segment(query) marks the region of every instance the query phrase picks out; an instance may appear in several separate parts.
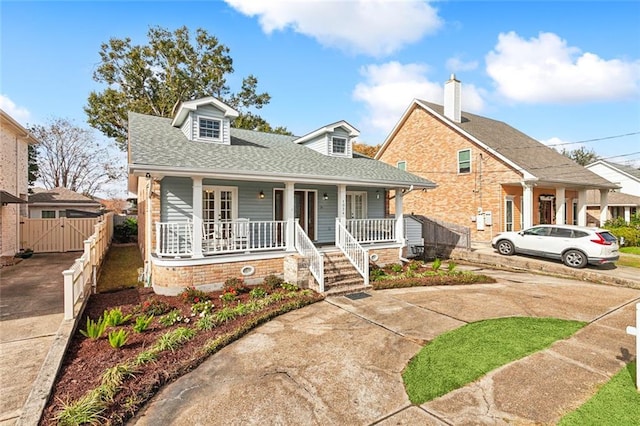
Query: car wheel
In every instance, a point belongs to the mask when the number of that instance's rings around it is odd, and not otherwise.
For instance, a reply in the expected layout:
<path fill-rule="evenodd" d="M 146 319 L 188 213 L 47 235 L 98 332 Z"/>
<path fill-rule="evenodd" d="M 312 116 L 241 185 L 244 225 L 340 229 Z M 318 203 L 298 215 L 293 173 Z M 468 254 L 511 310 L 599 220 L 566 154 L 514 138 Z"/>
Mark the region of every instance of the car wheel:
<path fill-rule="evenodd" d="M 507 240 L 499 240 L 497 244 L 497 248 L 499 253 L 506 256 L 513 255 L 515 252 L 515 248 L 512 242 L 511 242 Z"/>
<path fill-rule="evenodd" d="M 564 253 L 562 257 L 563 263 L 567 266 L 574 268 L 583 268 L 587 265 L 588 261 L 587 256 L 582 252 L 578 250 L 569 250 Z"/>

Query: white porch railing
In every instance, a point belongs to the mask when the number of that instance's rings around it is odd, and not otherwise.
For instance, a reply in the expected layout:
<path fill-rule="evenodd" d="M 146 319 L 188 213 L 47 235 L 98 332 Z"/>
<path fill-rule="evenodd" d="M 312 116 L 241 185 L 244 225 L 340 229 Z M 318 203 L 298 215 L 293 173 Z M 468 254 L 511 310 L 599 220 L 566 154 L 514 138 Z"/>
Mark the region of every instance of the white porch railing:
<path fill-rule="evenodd" d="M 97 283 L 97 271 L 101 265 L 112 238 L 113 234 L 113 213 L 108 213 L 102 217 L 100 222 L 94 225 L 94 234 L 84 241 L 84 251 L 81 257 L 76 260 L 70 268 L 62 272 L 64 281 L 64 319 L 69 320 L 74 319 L 76 315 L 76 304 L 80 301 L 86 301 L 88 296 L 91 292 L 95 292 L 95 287 Z"/>
<path fill-rule="evenodd" d="M 214 254 L 240 252 L 286 249 L 286 221 L 252 221 L 248 219 L 238 219 L 231 221 L 203 222 L 203 254 Z"/>
<path fill-rule="evenodd" d="M 368 250 L 364 249 L 355 238 L 340 221 L 340 219 L 336 217 L 336 246 L 341 249 L 341 250 L 363 277 L 365 286 L 369 286 L 369 261 Z"/>
<path fill-rule="evenodd" d="M 396 220 L 392 218 L 390 219 L 350 219 L 346 221 L 346 228 L 353 237 L 360 243 L 369 243 L 388 242 L 396 240 Z"/>
<path fill-rule="evenodd" d="M 319 291 L 324 293 L 324 258 L 323 254 L 319 252 L 297 221 L 295 224 L 295 248 L 299 253 L 309 259 L 309 269 L 319 285 Z"/>
<path fill-rule="evenodd" d="M 160 256 L 189 256 L 193 254 L 193 227 L 191 222 L 156 222 L 156 254 Z"/>
<path fill-rule="evenodd" d="M 202 226 L 202 251 L 203 255 L 224 254 L 243 252 L 273 250 L 281 250 L 286 249 L 286 221 L 251 221 L 247 219 L 237 219 L 232 221 L 204 222 Z M 156 222 L 156 252 L 157 256 L 174 257 L 188 257 L 194 255 L 193 222 Z"/>

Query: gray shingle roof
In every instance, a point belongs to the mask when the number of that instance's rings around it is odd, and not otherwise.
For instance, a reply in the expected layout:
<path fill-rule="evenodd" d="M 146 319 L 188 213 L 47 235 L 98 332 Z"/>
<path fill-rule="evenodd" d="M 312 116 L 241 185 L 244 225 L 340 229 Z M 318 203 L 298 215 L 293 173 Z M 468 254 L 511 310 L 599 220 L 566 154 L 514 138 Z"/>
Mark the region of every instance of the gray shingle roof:
<path fill-rule="evenodd" d="M 100 203 L 84 195 L 63 187 L 59 187 L 48 190 L 41 190 L 33 194 L 29 195 L 29 203 L 57 203 L 62 204 L 66 203 L 85 204 L 94 204 L 100 207 Z"/>
<path fill-rule="evenodd" d="M 615 187 L 615 185 L 556 151 L 555 149 L 548 147 L 505 123 L 462 111 L 461 123 L 454 123 L 468 133 L 542 181 L 547 181 L 590 186 Z M 443 106 L 420 100 L 420 102 L 432 109 L 437 113 L 444 116 L 444 110 Z"/>
<path fill-rule="evenodd" d="M 370 158 L 354 154 L 354 158 L 329 157 L 293 142 L 297 137 L 258 132 L 241 129 L 231 128 L 231 145 L 225 145 L 188 140 L 179 128 L 171 126 L 171 119 L 133 113 L 129 113 L 129 126 L 130 168 L 134 170 L 147 168 L 151 170 L 155 167 L 163 169 L 183 169 L 187 171 L 205 171 L 233 175 L 241 174 L 279 178 L 305 178 L 319 181 L 340 179 L 346 183 L 367 182 L 382 184 L 424 187 L 436 186 L 430 181 Z"/>
<path fill-rule="evenodd" d="M 640 180 L 640 169 L 634 168 L 634 167 L 622 164 L 601 160 L 604 163 L 608 165 L 613 168 L 615 168 L 634 177 L 639 180 Z"/>

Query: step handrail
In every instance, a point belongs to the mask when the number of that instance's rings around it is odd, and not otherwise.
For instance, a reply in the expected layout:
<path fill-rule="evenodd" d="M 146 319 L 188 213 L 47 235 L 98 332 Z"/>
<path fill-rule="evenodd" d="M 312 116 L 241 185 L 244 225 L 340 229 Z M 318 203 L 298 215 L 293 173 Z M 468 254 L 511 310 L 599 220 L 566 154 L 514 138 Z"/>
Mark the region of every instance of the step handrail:
<path fill-rule="evenodd" d="M 363 248 L 357 240 L 347 229 L 341 222 L 339 218 L 336 218 L 336 245 L 344 254 L 356 269 L 363 277 L 365 286 L 369 286 L 369 259 L 368 250 Z"/>
<path fill-rule="evenodd" d="M 304 230 L 302 228 L 296 220 L 295 225 L 295 237 L 294 242 L 296 250 L 303 256 L 309 259 L 309 269 L 318 283 L 320 292 L 324 293 L 324 258 L 323 253 L 319 252 Z"/>

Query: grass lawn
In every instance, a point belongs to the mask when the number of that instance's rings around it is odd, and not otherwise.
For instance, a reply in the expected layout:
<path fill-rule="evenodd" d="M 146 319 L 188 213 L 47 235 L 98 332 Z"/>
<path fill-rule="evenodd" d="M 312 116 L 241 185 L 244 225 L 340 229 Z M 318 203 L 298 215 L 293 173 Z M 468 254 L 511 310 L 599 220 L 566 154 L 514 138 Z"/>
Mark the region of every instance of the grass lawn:
<path fill-rule="evenodd" d="M 563 426 L 616 425 L 640 425 L 640 395 L 635 386 L 635 375 L 636 367 L 634 361 L 623 368 L 588 401 L 579 408 L 561 419 L 559 425 Z"/>
<path fill-rule="evenodd" d="M 98 281 L 97 286 L 97 292 L 107 292 L 122 289 L 136 287 L 141 285 L 138 281 L 138 268 L 143 267 L 143 263 L 138 245 L 114 245 L 112 244 L 106 255 Z"/>
<path fill-rule="evenodd" d="M 616 263 L 616 265 L 621 266 L 626 266 L 631 267 L 640 268 L 640 255 L 630 254 L 622 252 L 619 259 Z M 631 247 L 634 249 L 639 249 L 636 247 Z"/>
<path fill-rule="evenodd" d="M 482 321 L 469 324 L 441 335 L 425 346 L 411 361 L 403 373 L 403 378 L 410 401 L 415 404 L 422 404 L 466 385 L 481 377 L 490 371 L 515 360 L 519 359 L 548 347 L 555 341 L 569 337 L 587 323 L 548 318 L 509 317 Z"/>
<path fill-rule="evenodd" d="M 640 255 L 640 247 L 621 247 L 619 251 L 623 253 L 638 255 Z"/>

